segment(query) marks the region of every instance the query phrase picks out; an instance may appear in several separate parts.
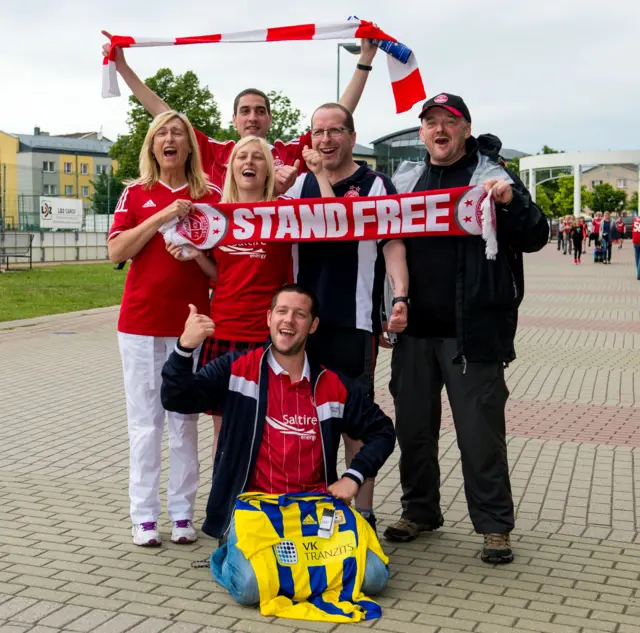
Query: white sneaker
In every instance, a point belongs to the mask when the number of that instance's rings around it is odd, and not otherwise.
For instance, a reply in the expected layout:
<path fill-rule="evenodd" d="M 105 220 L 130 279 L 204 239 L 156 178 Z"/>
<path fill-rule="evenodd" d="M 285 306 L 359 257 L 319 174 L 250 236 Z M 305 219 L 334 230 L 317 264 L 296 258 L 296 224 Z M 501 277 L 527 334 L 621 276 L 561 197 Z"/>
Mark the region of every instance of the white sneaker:
<path fill-rule="evenodd" d="M 140 546 L 157 546 L 161 545 L 161 537 L 157 527 L 157 522 L 145 522 L 143 523 L 134 525 L 132 528 L 133 544 Z"/>
<path fill-rule="evenodd" d="M 173 524 L 171 539 L 172 543 L 183 544 L 192 543 L 196 541 L 198 537 L 197 532 L 191 520 L 186 519 L 175 521 Z"/>

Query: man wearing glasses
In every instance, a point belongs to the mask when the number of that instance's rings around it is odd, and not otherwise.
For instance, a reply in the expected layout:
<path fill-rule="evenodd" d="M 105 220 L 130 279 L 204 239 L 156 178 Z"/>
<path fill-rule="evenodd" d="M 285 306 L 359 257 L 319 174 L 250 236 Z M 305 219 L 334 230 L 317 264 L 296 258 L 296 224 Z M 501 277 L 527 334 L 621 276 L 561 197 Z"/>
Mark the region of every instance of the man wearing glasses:
<path fill-rule="evenodd" d="M 311 289 L 319 299 L 320 311 L 320 326 L 308 341 L 308 348 L 321 365 L 342 373 L 359 381 L 373 399 L 373 381 L 378 339 L 381 332 L 380 308 L 385 267 L 377 241 L 365 241 L 307 242 L 293 245 L 294 275 L 297 282 Z M 319 107 L 312 116 L 310 135 L 313 149 L 319 151 L 323 158 L 323 164 L 336 197 L 358 197 L 394 194 L 396 189 L 388 177 L 354 161 L 352 152 L 356 141 L 353 117 L 350 111 L 339 103 L 328 103 Z M 320 198 L 321 194 L 316 178 L 311 172 L 298 177 L 294 185 L 286 194 L 293 198 Z M 373 481 L 363 482 L 356 498 L 356 507 L 375 529 L 375 517 L 372 510 L 373 500 Z M 345 437 L 346 458 L 347 464 L 360 448 L 360 443 Z"/>

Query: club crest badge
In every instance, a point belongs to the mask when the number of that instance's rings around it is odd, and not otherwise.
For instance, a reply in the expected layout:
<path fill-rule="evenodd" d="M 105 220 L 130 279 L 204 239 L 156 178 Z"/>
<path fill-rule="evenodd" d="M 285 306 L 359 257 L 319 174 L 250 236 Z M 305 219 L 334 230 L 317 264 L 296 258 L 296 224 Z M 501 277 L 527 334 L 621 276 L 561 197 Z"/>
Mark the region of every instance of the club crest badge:
<path fill-rule="evenodd" d="M 274 546 L 276 557 L 280 565 L 289 566 L 294 565 L 298 563 L 298 554 L 296 545 L 293 541 L 287 540 L 282 540 Z"/>
<path fill-rule="evenodd" d="M 195 246 L 202 249 L 212 248 L 224 238 L 228 229 L 228 223 L 225 215 L 210 205 L 204 204 L 196 204 L 194 209 L 184 218 L 177 224 L 176 229 L 177 233 L 187 239 Z"/>
<path fill-rule="evenodd" d="M 356 197 L 360 197 L 360 187 L 356 187 L 355 185 L 352 185 L 349 190 L 345 193 L 343 197 L 346 198 Z"/>
<path fill-rule="evenodd" d="M 472 235 L 482 236 L 483 218 L 483 211 L 482 206 L 487 196 L 483 186 L 479 185 L 471 189 L 461 196 L 457 203 L 455 216 L 458 225 L 463 231 Z M 491 213 L 492 223 L 495 229 L 496 224 L 495 213 L 495 206 L 493 200 L 491 200 Z"/>

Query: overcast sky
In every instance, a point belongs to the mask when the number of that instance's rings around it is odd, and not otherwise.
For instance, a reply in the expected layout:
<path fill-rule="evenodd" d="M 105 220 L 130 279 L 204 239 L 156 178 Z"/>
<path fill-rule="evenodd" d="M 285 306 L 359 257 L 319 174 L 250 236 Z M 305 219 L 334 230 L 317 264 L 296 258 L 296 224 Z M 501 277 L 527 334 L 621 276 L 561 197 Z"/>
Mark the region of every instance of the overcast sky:
<path fill-rule="evenodd" d="M 126 130 L 127 88 L 121 80 L 122 98 L 101 99 L 101 28 L 121 35 L 170 37 L 225 32 L 311 22 L 343 20 L 352 13 L 374 22 L 415 50 L 428 96 L 447 91 L 462 95 L 472 111 L 474 134 L 492 132 L 501 138 L 505 147 L 536 153 L 544 144 L 567 150 L 640 148 L 640 1 L 634 0 L 389 0 L 302 2 L 298 0 L 179 0 L 113 0 L 93 2 L 74 0 L 0 0 L 0 131 L 30 134 L 36 125 L 53 134 L 102 129 L 112 139 Z M 179 74 L 191 68 L 210 89 L 220 105 L 224 124 L 230 119 L 234 94 L 249 86 L 283 91 L 303 112 L 305 126 L 314 107 L 336 96 L 336 41 L 318 42 L 203 45 L 129 50 L 128 63 L 145 79 L 164 66 Z M 368 144 L 378 137 L 417 124 L 418 109 L 396 116 L 383 53 L 378 53 L 368 85 L 355 117 L 359 143 Z M 346 86 L 357 58 L 341 51 L 341 86 Z"/>

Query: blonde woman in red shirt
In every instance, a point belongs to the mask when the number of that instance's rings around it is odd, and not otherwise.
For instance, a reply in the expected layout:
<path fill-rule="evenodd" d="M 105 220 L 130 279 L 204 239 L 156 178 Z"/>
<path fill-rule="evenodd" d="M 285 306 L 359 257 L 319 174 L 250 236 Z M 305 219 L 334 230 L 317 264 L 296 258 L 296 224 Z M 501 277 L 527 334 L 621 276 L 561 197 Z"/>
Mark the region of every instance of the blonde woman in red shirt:
<path fill-rule="evenodd" d="M 195 202 L 214 202 L 208 181 L 202 169 L 196 137 L 187 117 L 173 110 L 157 115 L 149 128 L 140 153 L 140 178 L 128 184 L 117 205 L 108 241 L 109 258 L 115 263 L 133 259 L 127 275 L 117 328 L 124 378 L 130 446 L 130 470 L 129 489 L 133 542 L 142 546 L 161 545 L 161 536 L 158 527 L 160 508 L 160 476 L 162 465 L 162 441 L 166 416 L 169 445 L 169 473 L 167 504 L 172 527 L 171 540 L 176 543 L 190 543 L 198 538 L 192 522 L 198 485 L 197 416 L 166 412 L 162 406 L 160 396 L 162 366 L 173 350 L 189 312 L 190 302 L 201 311 L 208 310 L 208 280 L 216 275 L 215 266 L 202 252 L 193 250 L 186 258 L 179 255 L 180 248 L 167 246 L 158 230 L 165 222 L 188 215 Z"/>
<path fill-rule="evenodd" d="M 217 270 L 216 287 L 210 310 L 210 316 L 215 325 L 215 333 L 203 342 L 199 362 L 200 367 L 232 350 L 253 350 L 264 345 L 269 334 L 265 316 L 276 292 L 292 280 L 291 244 L 283 242 L 263 242 L 257 241 L 232 244 L 215 248 L 213 252 Z M 264 139 L 253 136 L 246 136 L 237 143 L 230 156 L 221 202 L 233 203 L 270 201 L 275 199 L 275 167 L 271 149 Z M 315 173 L 321 185 L 322 195 L 329 197 L 333 196 L 330 184 L 323 174 L 322 161 L 319 152 L 306 148 L 301 152 L 308 168 Z M 214 410 L 214 435 L 212 451 L 215 469 L 217 444 L 221 423 L 221 417 Z"/>

